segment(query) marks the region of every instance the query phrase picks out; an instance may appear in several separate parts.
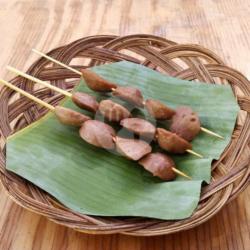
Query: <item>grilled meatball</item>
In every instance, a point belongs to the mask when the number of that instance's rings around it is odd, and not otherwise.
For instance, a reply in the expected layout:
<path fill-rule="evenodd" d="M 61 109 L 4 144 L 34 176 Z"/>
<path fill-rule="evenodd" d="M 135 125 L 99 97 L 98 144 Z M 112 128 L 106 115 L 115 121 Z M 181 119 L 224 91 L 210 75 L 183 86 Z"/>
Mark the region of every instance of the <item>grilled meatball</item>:
<path fill-rule="evenodd" d="M 149 122 L 143 119 L 137 118 L 128 118 L 121 120 L 120 125 L 127 129 L 128 130 L 140 136 L 150 138 L 154 138 L 156 130 L 155 126 L 153 125 Z"/>
<path fill-rule="evenodd" d="M 136 139 L 129 139 L 118 137 L 117 136 L 115 140 L 116 146 L 116 148 L 117 152 L 129 159 L 136 161 L 140 159 L 147 154 L 151 152 L 152 149 L 150 145 L 144 141 Z"/>
<path fill-rule="evenodd" d="M 113 95 L 118 97 L 123 100 L 127 101 L 127 102 L 132 104 L 138 107 L 143 107 L 143 97 L 140 90 L 136 88 L 132 87 L 118 87 L 114 90 L 113 91 Z"/>
<path fill-rule="evenodd" d="M 62 124 L 80 127 L 84 122 L 91 119 L 91 118 L 85 115 L 75 111 L 68 108 L 63 107 L 59 106 L 56 106 L 54 111 L 56 116 L 58 119 Z"/>
<path fill-rule="evenodd" d="M 98 109 L 99 104 L 94 97 L 85 93 L 79 92 L 75 92 L 77 93 L 73 93 L 72 97 L 72 101 L 79 107 L 83 109 L 87 110 L 91 112 L 96 112 Z"/>
<path fill-rule="evenodd" d="M 149 99 L 147 100 L 146 101 L 145 106 L 148 112 L 151 116 L 157 120 L 166 120 L 171 118 L 175 113 L 175 111 L 167 106 L 161 102 L 157 100 Z"/>
<path fill-rule="evenodd" d="M 199 133 L 201 128 L 201 124 L 198 116 L 197 113 L 193 112 L 191 108 L 183 106 L 176 109 L 176 112 L 172 119 L 170 127 L 170 131 L 177 134 L 178 135 L 188 141 L 192 141 Z"/>
<path fill-rule="evenodd" d="M 104 79 L 95 73 L 89 70 L 83 69 L 82 68 L 81 72 L 84 79 L 89 88 L 95 91 L 100 92 L 111 92 L 113 88 L 116 88 L 117 86 L 116 84 L 108 81 Z"/>
<path fill-rule="evenodd" d="M 115 132 L 113 128 L 107 124 L 97 120 L 89 120 L 83 124 L 79 131 L 80 137 L 90 144 L 91 144 L 98 147 L 108 149 L 113 149 L 116 147 L 115 146 L 113 139 L 114 135 L 115 137 Z"/>
<path fill-rule="evenodd" d="M 191 149 L 192 149 L 192 145 L 187 141 L 179 136 L 173 133 L 162 128 L 157 128 L 157 136 L 156 136 L 159 146 L 163 149 L 169 152 L 178 154 L 182 154 L 186 152 L 186 150 Z"/>
<path fill-rule="evenodd" d="M 176 175 L 174 171 L 173 172 L 173 168 L 175 168 L 175 164 L 173 160 L 168 156 L 162 153 L 150 153 L 140 160 L 139 163 L 141 165 L 148 171 L 152 173 L 153 175 L 158 177 L 162 179 L 163 180 L 169 181 L 175 179 Z"/>

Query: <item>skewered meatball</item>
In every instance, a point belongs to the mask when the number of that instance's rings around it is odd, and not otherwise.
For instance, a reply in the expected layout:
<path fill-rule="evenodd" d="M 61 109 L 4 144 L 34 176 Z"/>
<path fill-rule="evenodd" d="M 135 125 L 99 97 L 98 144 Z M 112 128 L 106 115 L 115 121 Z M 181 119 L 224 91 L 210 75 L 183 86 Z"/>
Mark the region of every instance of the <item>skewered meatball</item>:
<path fill-rule="evenodd" d="M 116 148 L 117 152 L 129 159 L 136 161 L 140 159 L 147 154 L 151 152 L 152 149 L 150 145 L 144 141 L 136 139 L 130 139 L 118 137 L 117 136 L 115 140 L 116 146 Z"/>
<path fill-rule="evenodd" d="M 141 165 L 148 171 L 152 173 L 153 175 L 158 177 L 164 180 L 169 181 L 175 179 L 176 175 L 174 171 L 173 172 L 173 168 L 175 168 L 175 164 L 173 160 L 168 156 L 162 153 L 150 153 L 140 160 L 139 163 Z"/>
<path fill-rule="evenodd" d="M 178 135 L 188 141 L 192 141 L 198 134 L 200 132 L 201 124 L 198 116 L 197 113 L 193 112 L 191 108 L 189 107 L 183 106 L 176 109 L 176 114 L 173 116 L 172 121 L 170 127 L 170 131 L 177 134 Z"/>
<path fill-rule="evenodd" d="M 95 91 L 100 92 L 108 92 L 112 91 L 112 89 L 117 87 L 118 86 L 114 83 L 108 81 L 104 79 L 95 73 L 89 70 L 83 69 L 82 68 L 81 72 L 84 79 L 89 88 Z"/>
<path fill-rule="evenodd" d="M 130 112 L 124 107 L 121 105 L 114 102 L 110 100 L 104 100 L 100 102 L 99 106 L 99 110 L 102 115 L 109 121 L 119 122 L 120 121 L 125 118 L 127 118 L 131 116 Z"/>
<path fill-rule="evenodd" d="M 201 127 L 200 121 L 197 115 L 188 115 L 182 118 L 178 119 L 177 119 L 171 123 L 170 130 L 171 132 L 175 133 L 181 137 L 188 141 L 191 141 L 199 134 L 200 130 L 200 125 Z"/>
<path fill-rule="evenodd" d="M 100 121 L 96 120 L 90 120 L 86 122 L 85 122 L 80 129 L 79 134 L 80 132 L 80 137 L 83 139 L 87 142 L 95 146 L 107 149 L 113 149 L 116 147 L 115 146 L 113 139 L 114 135 L 115 137 L 115 132 L 113 128 L 110 126 Z"/>
<path fill-rule="evenodd" d="M 84 122 L 91 119 L 91 118 L 85 115 L 70 109 L 64 107 L 58 106 L 56 106 L 55 109 L 55 114 L 60 122 L 63 124 L 68 125 L 80 127 Z"/>
<path fill-rule="evenodd" d="M 175 113 L 176 112 L 172 109 L 166 106 L 166 105 L 159 101 L 157 100 L 150 99 L 146 100 L 145 106 L 149 114 L 157 120 L 166 120 L 171 118 Z"/>
<path fill-rule="evenodd" d="M 157 128 L 157 136 L 156 136 L 159 146 L 163 149 L 167 151 L 172 153 L 181 154 L 185 153 L 187 149 L 192 149 L 192 145 L 189 142 L 175 134 L 166 130 L 162 128 Z"/>
<path fill-rule="evenodd" d="M 118 87 L 114 90 L 113 91 L 113 95 L 119 97 L 119 98 L 124 100 L 138 107 L 143 107 L 143 97 L 140 90 L 136 88 L 132 87 Z"/>
<path fill-rule="evenodd" d="M 156 130 L 155 126 L 153 125 L 149 122 L 143 119 L 137 118 L 126 118 L 121 121 L 120 124 L 122 126 L 128 130 L 140 136 L 150 138 L 154 138 Z"/>
<path fill-rule="evenodd" d="M 79 92 L 75 92 L 77 93 L 73 93 L 72 97 L 72 101 L 79 107 L 83 109 L 87 110 L 91 112 L 96 112 L 98 109 L 99 104 L 98 103 L 95 98 L 95 97 L 89 95 L 85 93 Z"/>

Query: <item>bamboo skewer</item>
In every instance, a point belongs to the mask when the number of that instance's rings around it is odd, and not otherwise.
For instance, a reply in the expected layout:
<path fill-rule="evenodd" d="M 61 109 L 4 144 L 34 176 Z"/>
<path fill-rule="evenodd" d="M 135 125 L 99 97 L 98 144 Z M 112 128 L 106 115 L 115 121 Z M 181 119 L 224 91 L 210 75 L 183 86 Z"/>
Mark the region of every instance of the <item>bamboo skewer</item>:
<path fill-rule="evenodd" d="M 53 58 L 35 49 L 32 49 L 32 51 L 41 56 L 61 66 L 67 68 L 67 69 L 72 71 L 81 76 L 82 76 L 82 73 L 79 71 Z M 206 128 L 202 127 L 201 126 L 201 131 L 202 131 L 212 136 L 222 139 L 225 139 L 222 136 Z M 116 89 L 114 88 L 111 90 L 113 91 Z"/>
<path fill-rule="evenodd" d="M 6 81 L 1 79 L 0 78 L 0 83 L 1 83 L 11 89 L 37 103 L 45 107 L 54 112 L 55 108 L 55 107 L 43 101 L 27 92 Z M 191 180 L 192 178 L 181 171 L 173 167 L 172 170 L 176 173 L 186 178 Z M 113 137 L 114 142 L 117 140 L 115 139 L 117 138 Z"/>
<path fill-rule="evenodd" d="M 192 180 L 192 178 L 181 171 L 173 167 L 172 168 L 172 169 L 175 173 L 180 175 L 190 180 Z"/>
<path fill-rule="evenodd" d="M 27 92 L 4 80 L 0 79 L 0 83 L 2 83 L 4 85 L 17 92 L 24 96 L 45 107 L 52 111 L 56 110 L 55 109 L 55 107 L 43 101 Z"/>
<path fill-rule="evenodd" d="M 200 158 L 202 158 L 204 157 L 200 154 L 195 152 L 195 151 L 188 149 L 185 151 L 191 154 Z"/>
<path fill-rule="evenodd" d="M 212 136 L 214 136 L 220 138 L 220 139 L 224 139 L 222 136 L 212 131 L 207 129 L 208 128 L 201 127 L 201 131 L 202 131 Z"/>
<path fill-rule="evenodd" d="M 82 76 L 82 73 L 79 71 L 75 69 L 74 68 L 67 65 L 47 55 L 35 49 L 32 49 L 32 51 L 41 56 L 61 66 L 68 69 L 77 74 L 81 76 Z"/>
<path fill-rule="evenodd" d="M 42 85 L 53 90 L 58 92 L 66 96 L 71 97 L 72 97 L 72 94 L 66 91 L 59 88 L 48 83 L 37 78 L 27 74 L 14 68 L 10 66 L 5 67 L 10 71 L 14 73 L 30 80 L 37 83 Z"/>

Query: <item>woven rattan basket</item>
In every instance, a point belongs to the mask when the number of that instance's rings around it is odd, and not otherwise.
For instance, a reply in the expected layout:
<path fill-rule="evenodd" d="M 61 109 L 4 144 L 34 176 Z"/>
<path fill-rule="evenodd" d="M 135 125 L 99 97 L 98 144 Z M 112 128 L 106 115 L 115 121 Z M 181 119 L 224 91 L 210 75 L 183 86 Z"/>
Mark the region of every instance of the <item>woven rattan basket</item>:
<path fill-rule="evenodd" d="M 0 127 L 1 131 L 0 172 L 0 179 L 8 194 L 20 205 L 37 213 L 41 214 L 58 223 L 74 229 L 88 233 L 105 234 L 114 233 L 147 236 L 173 233 L 194 227 L 206 221 L 214 215 L 227 203 L 234 198 L 248 186 L 250 170 L 249 166 L 250 158 L 250 82 L 240 73 L 224 65 L 220 58 L 209 50 L 197 45 L 183 45 L 159 37 L 148 35 L 133 35 L 124 37 L 110 36 L 94 36 L 81 39 L 51 51 L 49 55 L 67 64 L 75 65 L 77 59 L 79 64 L 79 58 L 84 58 L 84 66 L 76 66 L 78 69 L 122 60 L 126 60 L 146 66 L 172 76 L 188 80 L 197 80 L 214 84 L 231 84 L 233 90 L 241 109 L 231 141 L 219 160 L 213 164 L 212 173 L 213 179 L 211 184 L 202 189 L 202 194 L 198 207 L 190 218 L 179 221 L 165 221 L 143 218 L 119 218 L 88 216 L 74 212 L 60 205 L 49 195 L 29 182 L 6 170 L 5 165 L 5 140 L 7 136 L 35 121 L 45 114 L 46 110 L 37 106 L 31 101 L 25 98 L 17 96 L 14 92 L 6 88 L 1 88 L 0 103 Z M 53 84 L 66 89 L 71 89 L 78 80 L 77 75 L 67 70 L 51 64 L 45 59 L 41 58 L 29 68 L 28 73 L 45 80 L 49 81 Z M 54 105 L 63 98 L 48 90 L 34 88 L 34 84 L 22 78 L 18 77 L 11 82 Z"/>

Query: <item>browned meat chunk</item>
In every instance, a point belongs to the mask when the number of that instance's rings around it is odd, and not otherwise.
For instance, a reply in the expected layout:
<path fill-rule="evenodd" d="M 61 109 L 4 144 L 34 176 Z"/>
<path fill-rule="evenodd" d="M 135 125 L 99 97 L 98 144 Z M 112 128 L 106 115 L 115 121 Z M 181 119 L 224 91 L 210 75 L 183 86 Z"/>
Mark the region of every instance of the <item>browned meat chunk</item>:
<path fill-rule="evenodd" d="M 176 112 L 172 109 L 166 106 L 166 105 L 159 101 L 157 100 L 149 99 L 147 100 L 145 105 L 147 110 L 149 114 L 157 120 L 166 120 L 171 118 L 175 113 Z"/>
<path fill-rule="evenodd" d="M 150 138 L 154 138 L 156 130 L 155 126 L 153 125 L 149 122 L 143 119 L 137 118 L 126 118 L 121 121 L 120 124 L 122 126 L 128 130 L 140 136 Z"/>
<path fill-rule="evenodd" d="M 160 147 L 165 150 L 172 153 L 181 154 L 185 153 L 187 149 L 192 149 L 192 145 L 189 142 L 175 134 L 166 130 L 161 128 L 157 128 L 157 140 Z"/>
<path fill-rule="evenodd" d="M 83 69 L 82 68 L 81 72 L 84 79 L 89 88 L 95 91 L 100 92 L 108 92 L 112 91 L 112 89 L 117 87 L 117 85 L 104 79 L 95 73 L 89 70 Z"/>
<path fill-rule="evenodd" d="M 80 129 L 79 134 L 80 132 L 80 137 L 83 139 L 87 142 L 95 146 L 107 149 L 113 149 L 116 147 L 115 146 L 113 139 L 114 135 L 115 137 L 115 132 L 113 128 L 110 126 L 100 121 L 96 120 L 90 120 L 86 122 L 85 122 Z"/>
<path fill-rule="evenodd" d="M 91 119 L 91 118 L 85 115 L 70 109 L 64 107 L 58 106 L 56 106 L 54 111 L 56 116 L 61 123 L 67 125 L 75 126 L 79 126 L 79 127 L 86 121 Z"/>
<path fill-rule="evenodd" d="M 118 137 L 116 137 L 116 148 L 117 152 L 129 159 L 136 161 L 140 159 L 147 154 L 150 153 L 152 149 L 150 145 L 144 141 L 136 139 L 129 139 Z"/>
<path fill-rule="evenodd" d="M 197 113 L 193 112 L 191 108 L 189 107 L 183 106 L 176 109 L 176 114 L 173 116 L 172 121 L 170 127 L 170 131 L 177 134 L 178 135 L 188 141 L 192 141 L 198 134 L 200 132 L 201 124 L 198 116 Z"/>
<path fill-rule="evenodd" d="M 83 109 L 87 110 L 91 112 L 96 112 L 98 109 L 99 104 L 94 97 L 85 93 L 79 92 L 75 92 L 77 93 L 73 93 L 72 97 L 72 101 L 79 107 Z"/>
<path fill-rule="evenodd" d="M 168 156 L 162 153 L 150 153 L 140 160 L 139 163 L 141 165 L 148 171 L 152 173 L 153 175 L 158 177 L 162 179 L 163 180 L 169 181 L 175 179 L 176 175 L 174 171 L 173 172 L 173 168 L 175 168 L 175 164 L 173 160 Z"/>
<path fill-rule="evenodd" d="M 118 87 L 113 91 L 113 95 L 119 97 L 119 98 L 124 100 L 134 105 L 139 107 L 143 107 L 143 97 L 140 90 L 136 88 L 132 87 Z"/>

